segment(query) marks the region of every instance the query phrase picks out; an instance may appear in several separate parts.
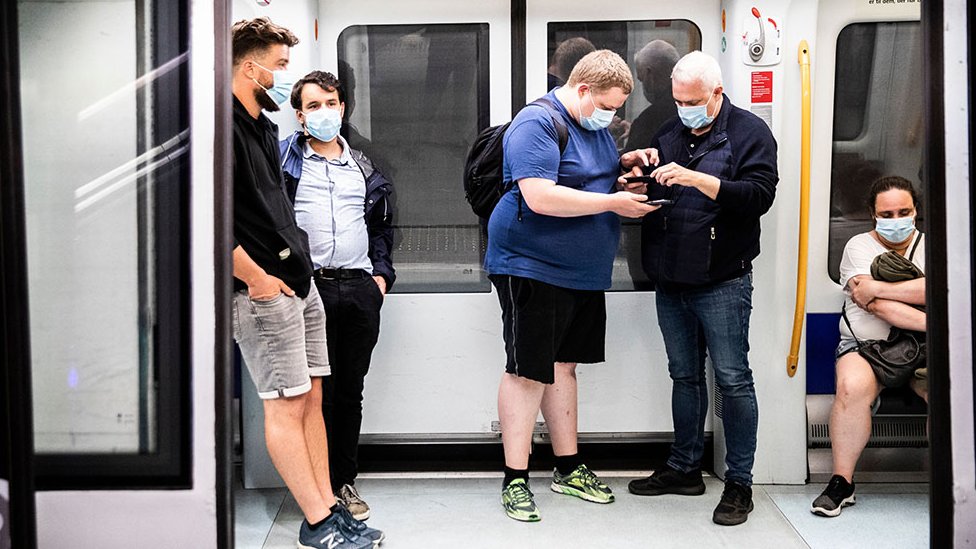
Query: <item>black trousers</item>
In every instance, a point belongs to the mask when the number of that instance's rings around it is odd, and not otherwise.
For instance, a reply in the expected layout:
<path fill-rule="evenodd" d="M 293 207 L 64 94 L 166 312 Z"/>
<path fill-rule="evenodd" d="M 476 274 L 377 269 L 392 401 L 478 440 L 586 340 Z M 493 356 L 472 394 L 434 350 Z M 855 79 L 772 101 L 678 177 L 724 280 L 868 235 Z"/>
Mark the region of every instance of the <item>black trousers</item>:
<path fill-rule="evenodd" d="M 374 280 L 369 276 L 359 279 L 324 279 L 317 277 L 315 282 L 320 294 L 326 314 L 326 327 L 331 375 L 323 379 L 323 415 L 327 431 L 330 470 L 333 489 L 337 490 L 345 484 L 353 484 L 358 472 L 358 446 L 361 427 L 364 381 L 369 369 L 372 351 L 378 339 L 383 296 Z"/>

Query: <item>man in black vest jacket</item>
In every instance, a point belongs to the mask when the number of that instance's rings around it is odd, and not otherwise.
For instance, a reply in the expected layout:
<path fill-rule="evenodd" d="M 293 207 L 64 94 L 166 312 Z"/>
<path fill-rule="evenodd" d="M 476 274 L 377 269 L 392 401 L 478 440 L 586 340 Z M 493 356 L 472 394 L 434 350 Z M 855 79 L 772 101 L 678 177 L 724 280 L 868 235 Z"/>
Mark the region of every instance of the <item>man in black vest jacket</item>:
<path fill-rule="evenodd" d="M 776 143 L 766 123 L 751 113 L 734 106 L 723 92 L 721 71 L 715 59 L 697 50 L 680 59 L 672 73 L 672 92 L 679 114 L 663 126 L 650 143 L 657 153 L 650 161 L 658 167 L 649 174 L 655 179 L 646 189 L 651 199 L 666 198 L 673 202 L 644 217 L 642 228 L 642 264 L 650 279 L 655 282 L 657 314 L 668 357 L 669 372 L 673 381 L 672 404 L 675 438 L 667 465 L 647 478 L 630 482 L 629 491 L 639 495 L 679 494 L 699 495 L 705 492 L 701 471 L 708 398 L 705 370 L 706 351 L 712 362 L 717 386 L 722 396 L 723 424 L 726 436 L 726 482 L 722 497 L 712 516 L 715 524 L 732 525 L 744 523 L 753 507 L 751 486 L 758 420 L 758 408 L 748 356 L 752 285 L 752 260 L 759 255 L 760 217 L 771 208 L 778 180 Z"/>

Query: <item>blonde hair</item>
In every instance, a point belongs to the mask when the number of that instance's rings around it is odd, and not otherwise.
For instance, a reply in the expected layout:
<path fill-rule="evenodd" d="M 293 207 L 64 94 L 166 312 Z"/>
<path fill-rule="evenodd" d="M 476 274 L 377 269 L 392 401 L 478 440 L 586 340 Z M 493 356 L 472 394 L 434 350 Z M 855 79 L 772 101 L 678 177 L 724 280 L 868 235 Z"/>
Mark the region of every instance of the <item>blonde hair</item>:
<path fill-rule="evenodd" d="M 580 59 L 568 77 L 566 85 L 573 86 L 583 83 L 590 85 L 596 91 L 603 92 L 615 87 L 619 88 L 626 94 L 630 94 L 633 88 L 633 80 L 630 69 L 624 60 L 618 54 L 606 49 L 591 52 Z"/>

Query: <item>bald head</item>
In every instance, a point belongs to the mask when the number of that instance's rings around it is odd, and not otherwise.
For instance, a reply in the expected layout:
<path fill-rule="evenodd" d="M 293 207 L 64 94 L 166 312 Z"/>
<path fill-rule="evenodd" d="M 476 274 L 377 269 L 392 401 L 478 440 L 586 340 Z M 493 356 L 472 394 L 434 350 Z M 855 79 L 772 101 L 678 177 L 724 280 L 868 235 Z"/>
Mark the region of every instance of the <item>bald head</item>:
<path fill-rule="evenodd" d="M 650 103 L 662 100 L 670 100 L 670 76 L 673 68 L 680 58 L 678 51 L 674 46 L 663 40 L 653 40 L 647 44 L 635 54 L 635 61 L 637 78 L 641 81 L 644 95 Z"/>

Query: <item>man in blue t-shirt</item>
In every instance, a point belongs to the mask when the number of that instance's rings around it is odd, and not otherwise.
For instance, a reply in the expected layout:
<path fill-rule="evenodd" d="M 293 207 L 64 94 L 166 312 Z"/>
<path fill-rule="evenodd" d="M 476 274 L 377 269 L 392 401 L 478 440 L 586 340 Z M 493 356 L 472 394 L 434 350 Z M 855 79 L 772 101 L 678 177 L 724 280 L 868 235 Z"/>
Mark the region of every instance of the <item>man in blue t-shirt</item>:
<path fill-rule="evenodd" d="M 619 157 L 607 127 L 632 90 L 633 82 L 627 63 L 612 51 L 599 50 L 582 57 L 571 73 L 566 85 L 547 94 L 569 134 L 565 149 L 561 155 L 556 127 L 549 109 L 531 105 L 515 116 L 503 139 L 505 180 L 518 183 L 498 203 L 489 221 L 485 267 L 497 291 L 502 310 L 507 363 L 499 388 L 499 410 L 505 459 L 502 503 L 509 517 L 523 521 L 541 520 L 528 485 L 528 461 L 534 423 L 541 408 L 546 421 L 557 463 L 550 489 L 597 503 L 612 503 L 614 494 L 583 463 L 577 452 L 577 399 L 576 364 L 603 362 L 606 324 L 605 291 L 611 284 L 612 263 L 619 239 L 619 215 L 637 219 L 658 208 L 644 203 L 646 195 L 615 191 L 620 170 L 649 164 L 648 150 L 634 151 Z"/>

